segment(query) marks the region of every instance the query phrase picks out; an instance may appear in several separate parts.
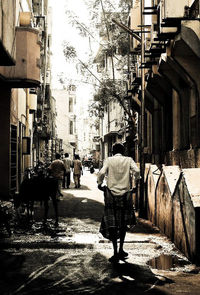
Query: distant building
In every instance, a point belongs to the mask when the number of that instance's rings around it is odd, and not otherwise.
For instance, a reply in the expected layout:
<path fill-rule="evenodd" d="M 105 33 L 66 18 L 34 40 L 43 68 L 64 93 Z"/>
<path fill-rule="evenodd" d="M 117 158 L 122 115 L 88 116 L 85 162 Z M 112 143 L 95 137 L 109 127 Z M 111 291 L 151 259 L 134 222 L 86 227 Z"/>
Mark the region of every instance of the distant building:
<path fill-rule="evenodd" d="M 74 85 L 70 85 L 65 89 L 54 89 L 53 92 L 53 96 L 55 100 L 57 116 L 56 117 L 57 135 L 59 139 L 62 139 L 62 145 L 63 153 L 67 152 L 72 155 L 75 153 L 75 150 L 77 146 L 77 142 L 76 121 L 76 88 Z"/>
<path fill-rule="evenodd" d="M 88 111 L 82 112 L 84 111 L 81 111 L 78 117 L 77 128 L 78 141 L 77 146 L 77 150 L 79 154 L 82 158 L 89 155 L 93 155 L 95 152 L 97 148 L 96 146 L 96 142 L 94 140 L 95 137 L 98 137 L 98 133 L 99 131 L 96 125 L 95 124 L 95 118 L 91 118 L 89 115 Z"/>

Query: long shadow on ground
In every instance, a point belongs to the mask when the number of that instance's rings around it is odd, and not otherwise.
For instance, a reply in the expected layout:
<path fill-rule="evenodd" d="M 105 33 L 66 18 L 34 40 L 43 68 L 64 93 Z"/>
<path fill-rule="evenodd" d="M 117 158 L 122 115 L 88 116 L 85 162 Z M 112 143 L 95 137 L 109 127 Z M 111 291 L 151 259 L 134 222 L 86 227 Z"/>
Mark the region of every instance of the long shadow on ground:
<path fill-rule="evenodd" d="M 102 217 L 104 207 L 103 204 L 93 200 L 86 198 L 78 198 L 73 195 L 74 194 L 68 193 L 63 199 L 58 202 L 58 207 L 59 217 L 63 217 L 74 218 L 84 219 L 89 218 L 95 221 L 100 222 Z M 39 205 L 39 203 L 38 202 L 36 209 L 35 220 L 42 220 L 44 212 L 44 207 Z M 49 212 L 48 217 L 50 218 L 54 218 L 54 211 L 51 202 L 49 202 Z"/>
<path fill-rule="evenodd" d="M 84 255 L 80 254 L 70 256 L 62 255 L 55 260 L 55 258 L 51 261 L 43 265 L 42 271 L 30 276 L 28 280 L 26 279 L 19 292 L 15 293 L 16 294 L 32 294 L 36 295 L 45 294 L 51 295 L 56 294 L 69 294 L 84 295 L 88 294 L 103 295 L 125 295 L 158 294 L 163 295 L 168 294 L 161 290 L 163 285 L 173 283 L 173 281 L 165 277 L 156 276 L 148 267 L 134 264 L 127 263 L 112 265 L 99 253 L 95 253 L 91 251 L 90 256 L 86 258 Z M 16 291 L 16 287 L 19 288 L 20 284 L 13 278 L 13 286 L 8 286 L 8 290 Z M 22 275 L 24 271 L 24 265 L 18 272 Z M 27 263 L 31 261 L 31 257 L 27 256 Z M 15 294 L 14 293 L 4 293 L 3 294 Z"/>

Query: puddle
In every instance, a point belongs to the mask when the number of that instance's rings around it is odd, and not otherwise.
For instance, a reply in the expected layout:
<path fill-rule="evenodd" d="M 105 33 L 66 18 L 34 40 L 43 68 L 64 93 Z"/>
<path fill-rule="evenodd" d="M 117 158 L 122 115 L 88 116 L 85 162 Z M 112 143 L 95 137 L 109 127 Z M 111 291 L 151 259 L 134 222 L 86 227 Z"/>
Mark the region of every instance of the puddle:
<path fill-rule="evenodd" d="M 163 254 L 159 256 L 152 259 L 147 262 L 148 265 L 155 269 L 164 270 L 168 270 L 180 267 L 184 267 L 186 265 L 190 264 L 190 262 L 179 258 L 177 256 L 171 255 L 167 255 Z"/>

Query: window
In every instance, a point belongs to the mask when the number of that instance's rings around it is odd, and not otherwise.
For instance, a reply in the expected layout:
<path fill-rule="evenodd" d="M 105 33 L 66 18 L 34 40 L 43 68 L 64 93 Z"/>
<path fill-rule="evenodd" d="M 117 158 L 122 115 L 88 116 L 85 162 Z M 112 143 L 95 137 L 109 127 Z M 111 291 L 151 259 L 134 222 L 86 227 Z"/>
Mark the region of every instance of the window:
<path fill-rule="evenodd" d="M 73 98 L 71 97 L 69 97 L 69 112 L 73 112 Z"/>
<path fill-rule="evenodd" d="M 70 121 L 69 130 L 69 132 L 72 136 L 73 132 L 73 121 Z"/>
<path fill-rule="evenodd" d="M 76 86 L 74 85 L 69 85 L 68 90 L 71 91 L 75 92 L 76 90 Z"/>

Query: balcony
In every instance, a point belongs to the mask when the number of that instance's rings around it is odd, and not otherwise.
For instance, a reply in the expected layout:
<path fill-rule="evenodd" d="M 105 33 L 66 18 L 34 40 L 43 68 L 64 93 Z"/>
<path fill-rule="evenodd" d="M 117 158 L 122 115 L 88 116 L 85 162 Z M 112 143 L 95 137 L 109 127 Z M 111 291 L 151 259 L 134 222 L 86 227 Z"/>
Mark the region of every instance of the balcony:
<path fill-rule="evenodd" d="M 40 46 L 38 40 L 38 30 L 28 27 L 16 27 L 16 62 L 15 66 L 11 66 L 7 67 L 3 66 L 0 66 L 0 84 L 8 85 L 8 87 L 15 88 L 27 88 L 38 87 L 40 84 L 40 67 L 39 63 L 40 59 Z"/>
<path fill-rule="evenodd" d="M 0 65 L 3 66 L 10 66 L 15 64 L 16 53 L 15 32 L 15 20 L 16 22 L 13 11 L 14 12 L 16 8 L 16 1 L 4 1 L 4 3 L 1 3 L 0 8 L 1 21 L 0 24 Z"/>
<path fill-rule="evenodd" d="M 68 135 L 69 137 L 69 141 L 71 145 L 75 145 L 77 140 L 76 139 L 76 135 L 74 134 L 70 134 Z"/>
<path fill-rule="evenodd" d="M 188 12 L 190 9 L 190 7 L 194 1 L 188 0 L 178 0 L 174 1 L 168 0 L 164 0 L 159 3 L 158 8 L 158 17 L 159 15 L 158 24 L 158 39 L 161 40 L 167 40 L 172 39 L 180 32 L 181 26 L 181 21 L 189 18 L 189 16 Z"/>
<path fill-rule="evenodd" d="M 162 22 L 167 20 L 170 19 L 174 19 L 181 18 L 181 19 L 185 17 L 185 6 L 189 6 L 188 7 L 192 4 L 192 1 L 190 0 L 179 0 L 173 1 L 169 0 L 165 0 L 160 2 L 160 17 Z"/>

